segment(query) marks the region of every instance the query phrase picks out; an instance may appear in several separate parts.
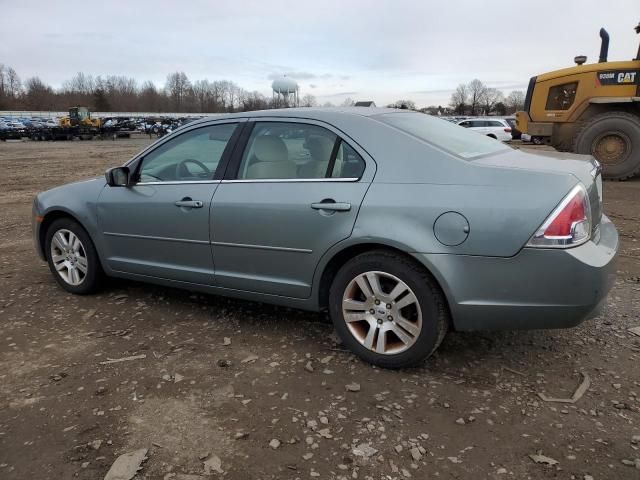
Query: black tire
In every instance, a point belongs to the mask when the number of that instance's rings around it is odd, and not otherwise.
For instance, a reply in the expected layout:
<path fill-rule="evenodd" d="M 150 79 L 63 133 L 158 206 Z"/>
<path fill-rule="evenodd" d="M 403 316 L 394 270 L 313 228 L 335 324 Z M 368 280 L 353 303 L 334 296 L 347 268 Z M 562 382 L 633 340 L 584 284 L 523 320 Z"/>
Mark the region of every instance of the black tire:
<path fill-rule="evenodd" d="M 532 143 L 536 145 L 542 145 L 544 144 L 544 140 L 543 138 L 538 136 L 535 136 L 531 138 Z"/>
<path fill-rule="evenodd" d="M 49 267 L 57 283 L 65 290 L 71 293 L 82 295 L 93 293 L 99 290 L 102 285 L 104 278 L 104 273 L 97 253 L 94 245 L 90 237 L 81 225 L 72 219 L 68 218 L 60 218 L 52 223 L 47 230 L 45 238 L 45 253 Z M 71 232 L 80 240 L 87 262 L 86 274 L 79 284 L 73 285 L 66 280 L 55 267 L 52 257 L 51 248 L 53 237 L 59 230 L 67 230 Z"/>
<path fill-rule="evenodd" d="M 615 180 L 627 180 L 640 172 L 640 118 L 636 115 L 619 111 L 614 111 L 596 115 L 583 124 L 575 136 L 574 149 L 576 153 L 593 155 L 603 165 L 603 178 Z M 620 155 L 615 157 L 606 158 L 604 154 L 598 155 L 595 147 L 602 138 L 609 135 L 617 138 L 622 148 Z"/>
<path fill-rule="evenodd" d="M 332 283 L 329 294 L 329 311 L 337 333 L 347 347 L 363 360 L 380 367 L 394 369 L 409 367 L 420 363 L 430 356 L 440 345 L 448 330 L 450 317 L 445 298 L 438 284 L 428 272 L 413 260 L 400 254 L 383 250 L 377 250 L 361 254 L 348 261 L 337 273 Z M 406 284 L 415 294 L 422 312 L 422 326 L 413 344 L 405 350 L 396 354 L 377 353 L 364 346 L 351 332 L 344 318 L 342 306 L 343 295 L 351 281 L 361 274 L 372 271 L 389 273 Z"/>

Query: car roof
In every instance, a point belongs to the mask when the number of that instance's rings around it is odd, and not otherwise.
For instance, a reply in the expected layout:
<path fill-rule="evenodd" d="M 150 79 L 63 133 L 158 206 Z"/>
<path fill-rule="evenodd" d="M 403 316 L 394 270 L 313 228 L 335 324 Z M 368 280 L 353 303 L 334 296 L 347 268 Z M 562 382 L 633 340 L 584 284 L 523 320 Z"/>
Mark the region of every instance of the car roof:
<path fill-rule="evenodd" d="M 298 108 L 287 108 L 263 110 L 229 113 L 224 113 L 212 115 L 183 124 L 174 130 L 174 132 L 180 131 L 184 128 L 189 128 L 215 121 L 239 118 L 272 118 L 276 117 L 293 118 L 322 121 L 332 125 L 355 119 L 362 119 L 390 113 L 398 113 L 424 115 L 423 113 L 405 109 L 361 107 L 300 107 Z"/>

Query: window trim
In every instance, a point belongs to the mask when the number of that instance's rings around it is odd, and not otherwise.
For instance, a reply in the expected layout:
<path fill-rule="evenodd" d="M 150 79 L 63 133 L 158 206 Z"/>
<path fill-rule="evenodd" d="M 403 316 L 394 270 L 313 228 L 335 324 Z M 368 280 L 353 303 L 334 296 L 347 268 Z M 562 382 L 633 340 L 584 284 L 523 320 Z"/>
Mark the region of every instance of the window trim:
<path fill-rule="evenodd" d="M 302 119 L 294 117 L 252 117 L 245 124 L 233 151 L 221 183 L 301 183 L 324 182 L 358 182 L 362 180 L 368 167 L 368 164 L 363 155 L 347 141 L 340 134 L 339 130 L 323 122 L 310 119 Z M 269 179 L 239 179 L 238 176 L 243 156 L 256 123 L 289 123 L 303 125 L 314 125 L 325 129 L 336 135 L 336 141 L 334 144 L 329 164 L 325 173 L 325 177 L 313 178 Z M 360 177 L 345 178 L 333 177 L 327 175 L 332 172 L 339 148 L 342 142 L 344 142 L 355 151 L 364 163 L 364 168 Z"/>

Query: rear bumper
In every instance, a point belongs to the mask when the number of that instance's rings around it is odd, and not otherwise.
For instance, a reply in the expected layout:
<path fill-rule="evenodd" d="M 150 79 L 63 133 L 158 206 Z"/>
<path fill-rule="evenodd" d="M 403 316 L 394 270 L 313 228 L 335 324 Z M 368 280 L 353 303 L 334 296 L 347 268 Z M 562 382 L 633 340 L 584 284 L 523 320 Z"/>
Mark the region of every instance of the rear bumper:
<path fill-rule="evenodd" d="M 583 245 L 565 250 L 525 248 L 515 256 L 510 258 L 415 254 L 417 258 L 429 268 L 440 282 L 448 299 L 454 325 L 457 330 L 503 330 L 565 328 L 571 327 L 598 313 L 615 281 L 615 257 L 618 247 L 618 235 L 614 226 L 607 217 L 603 215 L 600 227 L 600 237 Z"/>

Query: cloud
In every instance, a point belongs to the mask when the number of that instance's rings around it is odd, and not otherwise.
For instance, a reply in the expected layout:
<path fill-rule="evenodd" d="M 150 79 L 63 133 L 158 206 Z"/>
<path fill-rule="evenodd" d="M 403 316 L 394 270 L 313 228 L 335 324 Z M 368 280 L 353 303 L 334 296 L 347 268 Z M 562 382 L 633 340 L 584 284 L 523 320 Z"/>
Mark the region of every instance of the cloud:
<path fill-rule="evenodd" d="M 351 91 L 347 92 L 341 92 L 325 95 L 322 96 L 326 97 L 331 97 L 350 96 L 356 95 L 359 93 L 356 91 Z"/>
<path fill-rule="evenodd" d="M 313 89 L 317 88 L 317 85 L 315 84 L 309 84 L 309 87 Z"/>

